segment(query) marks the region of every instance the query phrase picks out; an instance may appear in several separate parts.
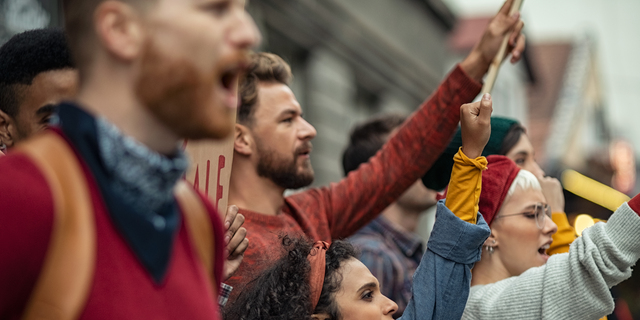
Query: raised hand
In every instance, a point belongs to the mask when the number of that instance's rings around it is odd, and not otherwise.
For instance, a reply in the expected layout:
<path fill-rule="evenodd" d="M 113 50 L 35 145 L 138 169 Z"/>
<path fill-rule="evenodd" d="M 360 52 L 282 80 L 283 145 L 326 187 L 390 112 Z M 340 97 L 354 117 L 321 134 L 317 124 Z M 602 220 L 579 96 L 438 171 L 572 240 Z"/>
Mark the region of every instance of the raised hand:
<path fill-rule="evenodd" d="M 494 16 L 485 30 L 481 39 L 475 46 L 467 58 L 461 63 L 461 67 L 467 72 L 469 76 L 479 81 L 481 81 L 498 52 L 502 43 L 504 36 L 512 32 L 508 42 L 507 53 L 511 53 L 511 64 L 520 60 L 525 46 L 525 37 L 521 32 L 524 26 L 524 22 L 520 18 L 520 13 L 517 12 L 513 15 L 508 15 L 515 0 L 507 0 L 499 11 L 496 16 Z"/>
<path fill-rule="evenodd" d="M 223 279 L 225 280 L 232 276 L 241 264 L 244 256 L 244 253 L 248 247 L 249 241 L 246 237 L 247 232 L 245 228 L 242 226 L 245 220 L 244 216 L 238 213 L 238 207 L 234 205 L 228 207 L 224 220 L 225 222 L 225 243 L 226 247 L 225 252 L 225 261 L 223 275 Z"/>
<path fill-rule="evenodd" d="M 462 151 L 469 158 L 474 159 L 480 156 L 490 137 L 491 133 L 491 126 L 492 100 L 490 94 L 485 94 L 480 101 L 462 105 L 460 111 L 461 134 L 462 142 Z"/>

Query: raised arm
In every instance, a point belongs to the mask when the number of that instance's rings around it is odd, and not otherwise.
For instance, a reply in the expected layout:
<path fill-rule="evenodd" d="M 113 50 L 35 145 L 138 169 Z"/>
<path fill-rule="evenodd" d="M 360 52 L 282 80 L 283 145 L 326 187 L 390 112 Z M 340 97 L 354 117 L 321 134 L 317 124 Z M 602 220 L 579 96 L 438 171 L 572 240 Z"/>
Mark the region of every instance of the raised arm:
<path fill-rule="evenodd" d="M 509 49 L 514 61 L 518 60 L 524 47 L 524 40 L 519 33 L 523 25 L 518 16 L 507 16 L 512 0 L 509 0 L 496 16 L 492 19 L 481 40 L 466 59 L 456 67 L 440 85 L 433 95 L 416 111 L 387 143 L 370 161 L 351 173 L 344 179 L 325 188 L 314 190 L 298 196 L 295 202 L 307 207 L 319 207 L 326 216 L 333 238 L 342 238 L 350 235 L 373 219 L 425 173 L 445 149 L 456 129 L 460 114 L 460 106 L 473 100 L 480 91 L 482 78 L 488 69 L 490 62 L 497 53 L 504 35 L 515 29 L 513 40 Z"/>
<path fill-rule="evenodd" d="M 571 246 L 569 253 L 553 255 L 544 266 L 530 269 L 519 276 L 510 278 L 491 284 L 473 287 L 462 319 L 597 319 L 611 313 L 615 307 L 609 288 L 630 277 L 632 272 L 631 268 L 640 257 L 640 198 L 638 195 L 627 204 L 622 205 L 611 217 L 607 223 L 599 223 L 584 231 L 583 235 L 575 240 Z"/>
<path fill-rule="evenodd" d="M 487 166 L 487 159 L 481 156 L 482 152 L 488 141 L 491 134 L 490 118 L 492 111 L 492 102 L 490 94 L 485 94 L 480 103 L 470 104 L 461 106 L 462 146 L 454 158 L 454 164 L 447 193 L 446 206 L 460 218 L 464 221 L 475 224 L 479 206 L 479 201 L 482 183 L 482 172 Z"/>
<path fill-rule="evenodd" d="M 409 320 L 420 319 L 459 319 L 463 313 L 468 296 L 471 277 L 471 269 L 481 256 L 482 245 L 491 232 L 483 217 L 477 212 L 480 193 L 482 171 L 486 166 L 486 159 L 480 156 L 490 136 L 491 131 L 490 120 L 492 105 L 490 96 L 486 95 L 481 101 L 462 106 L 461 114 L 462 147 L 457 156 L 452 172 L 452 178 L 445 206 L 442 201 L 438 203 L 436 221 L 427 246 L 427 251 L 414 275 L 413 295 L 401 319 Z M 467 153 L 477 159 L 473 160 L 465 157 Z"/>

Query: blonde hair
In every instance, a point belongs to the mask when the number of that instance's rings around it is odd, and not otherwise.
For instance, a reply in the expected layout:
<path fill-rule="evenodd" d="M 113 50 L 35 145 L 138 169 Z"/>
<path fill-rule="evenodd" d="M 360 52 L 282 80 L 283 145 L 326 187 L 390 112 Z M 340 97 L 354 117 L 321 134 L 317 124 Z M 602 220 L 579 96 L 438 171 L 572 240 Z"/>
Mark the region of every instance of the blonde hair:
<path fill-rule="evenodd" d="M 533 173 L 526 170 L 521 169 L 518 173 L 516 177 L 513 181 L 508 191 L 507 196 L 508 197 L 512 196 L 516 189 L 519 188 L 522 190 L 542 190 L 540 184 L 538 180 Z"/>

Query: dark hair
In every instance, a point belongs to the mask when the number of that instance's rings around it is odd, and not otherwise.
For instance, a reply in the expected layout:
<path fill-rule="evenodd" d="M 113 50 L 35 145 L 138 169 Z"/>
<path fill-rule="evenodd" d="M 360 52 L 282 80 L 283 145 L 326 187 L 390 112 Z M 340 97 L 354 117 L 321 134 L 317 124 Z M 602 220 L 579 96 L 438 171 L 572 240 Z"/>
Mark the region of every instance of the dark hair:
<path fill-rule="evenodd" d="M 373 118 L 365 122 L 355 126 L 350 136 L 349 143 L 344 152 L 342 158 L 343 169 L 345 175 L 358 168 L 361 164 L 366 162 L 380 150 L 387 140 L 390 133 L 395 129 L 401 126 L 406 120 L 405 116 L 394 114 L 390 114 Z"/>
<path fill-rule="evenodd" d="M 90 62 L 93 48 L 99 44 L 96 38 L 94 23 L 93 19 L 95 10 L 104 0 L 63 0 L 63 4 L 65 28 L 69 39 L 69 45 L 79 69 L 81 80 L 86 71 L 85 69 Z M 138 8 L 143 8 L 158 1 L 156 0 L 117 0 L 119 1 L 133 5 Z"/>
<path fill-rule="evenodd" d="M 16 35 L 0 48 L 0 109 L 13 118 L 18 114 L 21 97 L 19 85 L 31 85 L 34 78 L 41 73 L 49 71 L 65 69 L 74 67 L 73 61 L 67 43 L 64 32 L 60 29 L 54 28 L 27 31 Z"/>
<path fill-rule="evenodd" d="M 353 246 L 347 241 L 334 241 L 326 252 L 326 260 L 325 277 L 320 298 L 315 310 L 311 310 L 309 277 L 310 273 L 310 264 L 307 258 L 314 244 L 307 239 L 303 238 L 292 239 L 285 236 L 282 241 L 285 254 L 278 260 L 270 268 L 248 284 L 235 302 L 224 309 L 224 320 L 251 320 L 278 319 L 287 320 L 300 319 L 309 320 L 313 314 L 328 314 L 332 320 L 337 320 L 341 318 L 334 294 L 341 288 L 342 277 L 338 270 L 343 262 L 351 258 L 356 258 L 357 254 Z"/>
<path fill-rule="evenodd" d="M 250 124 L 254 113 L 255 106 L 258 102 L 258 84 L 261 82 L 269 82 L 280 83 L 288 85 L 293 77 L 291 71 L 290 66 L 281 58 L 275 54 L 262 52 L 263 53 L 253 53 L 250 58 L 250 64 L 246 74 L 240 83 L 239 90 L 241 103 L 238 109 L 238 123 L 246 124 Z"/>
<path fill-rule="evenodd" d="M 526 133 L 526 130 L 521 124 L 517 123 L 511 126 L 507 132 L 504 137 L 498 153 L 500 155 L 506 155 L 518 142 L 522 135 L 522 134 Z"/>

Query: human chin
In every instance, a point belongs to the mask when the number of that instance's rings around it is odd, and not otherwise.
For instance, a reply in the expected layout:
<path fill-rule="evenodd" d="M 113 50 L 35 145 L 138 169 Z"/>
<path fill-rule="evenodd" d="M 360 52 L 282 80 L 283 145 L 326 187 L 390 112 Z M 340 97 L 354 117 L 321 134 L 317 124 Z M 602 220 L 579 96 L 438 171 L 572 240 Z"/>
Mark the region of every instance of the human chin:
<path fill-rule="evenodd" d="M 298 172 L 297 175 L 300 176 L 304 177 L 308 180 L 314 181 L 313 180 L 315 175 L 313 167 L 312 167 L 310 162 L 307 158 L 298 168 Z"/>

